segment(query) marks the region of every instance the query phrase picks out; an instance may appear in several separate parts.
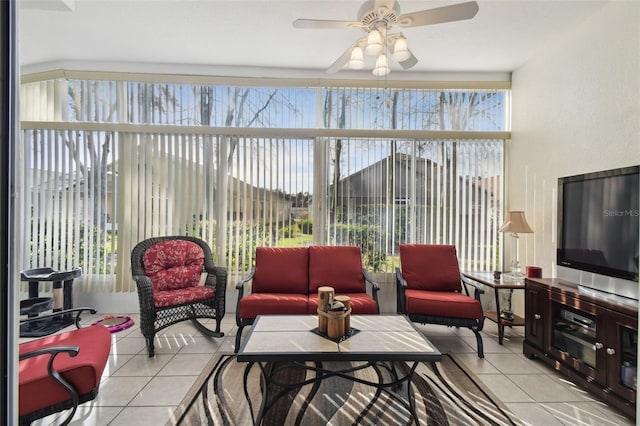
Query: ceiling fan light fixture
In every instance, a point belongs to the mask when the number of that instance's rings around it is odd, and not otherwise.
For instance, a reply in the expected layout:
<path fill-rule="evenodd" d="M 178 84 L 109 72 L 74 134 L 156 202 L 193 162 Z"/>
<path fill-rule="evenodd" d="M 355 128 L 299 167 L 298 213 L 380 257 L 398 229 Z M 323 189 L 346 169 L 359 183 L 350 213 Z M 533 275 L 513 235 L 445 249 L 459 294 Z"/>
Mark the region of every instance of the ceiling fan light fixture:
<path fill-rule="evenodd" d="M 365 54 L 373 56 L 378 55 L 383 52 L 382 38 L 380 32 L 376 29 L 372 29 L 369 33 L 367 37 L 367 44 L 365 50 Z"/>
<path fill-rule="evenodd" d="M 352 51 L 349 63 L 349 67 L 352 69 L 362 69 L 364 65 L 363 52 L 362 48 L 359 46 L 355 46 Z"/>
<path fill-rule="evenodd" d="M 400 36 L 395 40 L 392 56 L 395 62 L 402 62 L 406 60 L 410 57 L 410 53 L 408 49 L 407 42 L 406 38 L 404 36 Z"/>
<path fill-rule="evenodd" d="M 378 56 L 374 69 L 372 71 L 373 75 L 380 77 L 384 76 L 390 73 L 390 69 L 388 65 L 388 61 L 386 55 L 382 54 Z"/>
<path fill-rule="evenodd" d="M 335 73 L 348 66 L 353 69 L 362 69 L 365 65 L 362 56 L 366 55 L 378 58 L 376 67 L 372 73 L 377 76 L 389 74 L 388 55 L 405 70 L 413 68 L 419 61 L 408 48 L 406 39 L 401 32 L 389 33 L 396 27 L 408 28 L 425 26 L 450 22 L 469 20 L 475 17 L 479 9 L 478 2 L 470 0 L 461 3 L 401 14 L 399 0 L 366 0 L 359 9 L 356 21 L 316 19 L 296 19 L 293 23 L 294 28 L 315 29 L 361 29 L 367 34 L 361 37 L 348 49 L 343 52 L 326 71 L 330 73 Z"/>

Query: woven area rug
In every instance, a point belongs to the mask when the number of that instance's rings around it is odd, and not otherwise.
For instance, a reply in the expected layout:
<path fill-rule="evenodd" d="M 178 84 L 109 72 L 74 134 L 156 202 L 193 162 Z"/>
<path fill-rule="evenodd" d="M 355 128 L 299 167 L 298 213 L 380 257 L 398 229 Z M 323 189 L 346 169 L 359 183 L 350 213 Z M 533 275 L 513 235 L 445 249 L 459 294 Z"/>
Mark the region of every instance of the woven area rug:
<path fill-rule="evenodd" d="M 377 392 L 375 388 L 338 377 L 331 377 L 318 384 L 308 384 L 290 391 L 266 412 L 262 425 L 407 425 L 416 423 L 405 406 L 384 393 Z M 464 367 L 450 355 L 443 355 L 442 362 L 419 364 L 412 380 L 412 395 L 419 422 L 423 425 L 514 425 L 519 423 L 495 396 L 471 375 L 464 371 Z M 209 364 L 175 412 L 170 424 L 186 425 L 252 425 L 262 399 L 262 392 L 259 366 L 253 365 L 248 373 L 248 385 L 249 403 L 244 393 L 243 380 L 247 363 L 238 362 L 233 355 L 216 355 Z M 313 377 L 314 372 L 296 368 L 288 368 L 278 373 L 277 379 L 282 382 L 297 383 L 302 379 Z M 351 373 L 357 377 L 372 381 L 382 378 L 388 381 L 390 372 L 388 368 L 370 367 Z M 334 369 L 350 366 L 348 362 L 323 363 L 322 367 Z M 407 389 L 405 384 L 394 392 L 397 397 L 407 401 Z M 410 367 L 404 363 L 394 363 L 398 374 Z M 268 388 L 269 398 L 282 388 Z M 270 369 L 276 367 L 271 363 L 265 368 Z"/>

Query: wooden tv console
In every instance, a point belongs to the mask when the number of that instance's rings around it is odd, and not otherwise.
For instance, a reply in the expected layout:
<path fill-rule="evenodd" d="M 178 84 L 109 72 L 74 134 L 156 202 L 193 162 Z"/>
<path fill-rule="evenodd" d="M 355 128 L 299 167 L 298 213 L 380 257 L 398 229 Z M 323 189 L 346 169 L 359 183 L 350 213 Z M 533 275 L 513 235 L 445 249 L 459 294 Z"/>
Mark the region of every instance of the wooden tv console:
<path fill-rule="evenodd" d="M 537 357 L 568 377 L 573 381 L 599 397 L 608 404 L 619 409 L 628 416 L 635 418 L 637 385 L 637 347 L 638 301 L 597 291 L 561 279 L 527 278 L 525 282 L 525 338 L 522 352 L 530 359 Z"/>

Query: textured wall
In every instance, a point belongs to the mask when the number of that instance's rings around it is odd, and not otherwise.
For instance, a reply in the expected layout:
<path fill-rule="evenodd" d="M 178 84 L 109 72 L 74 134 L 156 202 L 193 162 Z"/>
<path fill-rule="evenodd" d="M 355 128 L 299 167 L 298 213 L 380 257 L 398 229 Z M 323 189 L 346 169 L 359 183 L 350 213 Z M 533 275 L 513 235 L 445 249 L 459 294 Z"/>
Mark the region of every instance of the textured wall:
<path fill-rule="evenodd" d="M 523 265 L 535 265 L 543 267 L 543 276 L 555 276 L 557 177 L 640 164 L 640 2 L 611 2 L 605 6 L 576 28 L 570 30 L 560 38 L 547 42 L 543 50 L 513 73 L 513 95 L 512 140 L 509 147 L 507 170 L 507 209 L 525 211 L 529 222 L 536 233 L 520 238 L 520 258 Z M 561 268 L 561 275 L 566 273 L 565 268 Z"/>

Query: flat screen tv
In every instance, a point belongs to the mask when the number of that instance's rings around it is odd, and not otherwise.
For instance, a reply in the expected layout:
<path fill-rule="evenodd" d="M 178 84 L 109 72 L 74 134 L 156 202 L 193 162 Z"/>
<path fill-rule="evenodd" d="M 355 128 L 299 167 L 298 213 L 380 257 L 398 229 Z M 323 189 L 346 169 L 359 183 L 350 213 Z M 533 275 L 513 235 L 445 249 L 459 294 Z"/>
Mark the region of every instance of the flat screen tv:
<path fill-rule="evenodd" d="M 638 281 L 639 259 L 640 199 L 640 165 L 623 168 L 560 178 L 558 182 L 558 232 L 557 265 L 613 277 L 634 281 Z"/>

